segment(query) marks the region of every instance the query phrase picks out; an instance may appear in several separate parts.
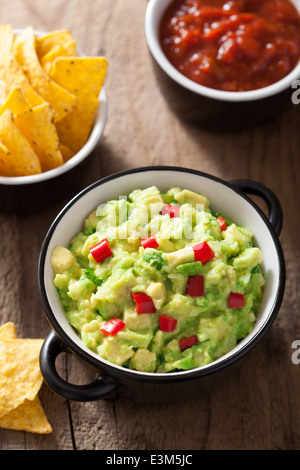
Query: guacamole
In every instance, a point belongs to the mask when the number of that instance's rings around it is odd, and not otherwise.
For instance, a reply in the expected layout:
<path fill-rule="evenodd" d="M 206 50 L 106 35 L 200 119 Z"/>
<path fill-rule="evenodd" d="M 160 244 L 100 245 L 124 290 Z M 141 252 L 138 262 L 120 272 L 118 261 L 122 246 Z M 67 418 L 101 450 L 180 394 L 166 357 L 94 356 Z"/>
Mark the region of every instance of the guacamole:
<path fill-rule="evenodd" d="M 68 247 L 58 246 L 52 251 L 51 262 L 54 273 L 54 283 L 68 320 L 86 346 L 104 359 L 117 365 L 140 371 L 161 373 L 193 369 L 211 363 L 228 352 L 253 329 L 261 301 L 265 282 L 261 268 L 262 253 L 254 244 L 252 231 L 241 226 L 214 211 L 207 197 L 200 193 L 174 187 L 163 193 L 153 185 L 145 189 L 136 189 L 126 196 L 100 205 L 86 218 L 81 232 L 72 239 Z"/>

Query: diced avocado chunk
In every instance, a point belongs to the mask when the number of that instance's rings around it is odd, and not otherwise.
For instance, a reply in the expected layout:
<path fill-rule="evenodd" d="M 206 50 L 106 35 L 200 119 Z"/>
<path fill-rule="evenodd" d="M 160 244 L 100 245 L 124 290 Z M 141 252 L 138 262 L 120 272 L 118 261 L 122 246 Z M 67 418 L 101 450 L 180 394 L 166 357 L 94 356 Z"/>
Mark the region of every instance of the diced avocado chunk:
<path fill-rule="evenodd" d="M 181 205 L 186 203 L 191 204 L 195 207 L 198 205 L 198 206 L 202 206 L 207 209 L 210 205 L 208 198 L 200 193 L 189 190 L 186 189 L 182 190 L 179 188 L 174 187 L 174 188 L 169 189 L 168 194 L 172 194 L 173 199 L 179 204 Z"/>
<path fill-rule="evenodd" d="M 137 284 L 137 279 L 133 274 L 132 269 L 122 270 L 124 269 L 117 269 L 106 281 L 104 284 L 99 287 L 96 293 L 92 295 L 91 302 L 93 306 L 99 310 L 104 319 L 108 319 L 114 316 L 119 316 L 123 311 L 125 306 L 129 306 L 132 300 L 131 295 L 132 288 Z"/>
<path fill-rule="evenodd" d="M 140 348 L 142 349 L 138 349 L 130 360 L 129 367 L 139 371 L 148 372 L 154 372 L 156 367 L 156 355 L 152 352 L 144 348 Z"/>
<path fill-rule="evenodd" d="M 165 286 L 163 282 L 152 282 L 154 283 L 150 283 L 146 289 L 146 293 L 151 297 L 155 306 L 157 310 L 160 310 L 163 304 L 165 303 L 166 299 L 166 290 Z"/>
<path fill-rule="evenodd" d="M 149 315 L 137 314 L 135 307 L 126 307 L 124 310 L 123 319 L 128 329 L 136 331 L 137 330 L 142 330 L 147 331 L 152 330 L 154 317 L 153 315 Z"/>
<path fill-rule="evenodd" d="M 152 338 L 152 331 L 145 332 L 139 331 L 140 332 L 134 331 L 132 331 L 126 328 L 118 333 L 118 337 L 123 339 L 127 341 L 133 348 L 147 348 Z"/>
<path fill-rule="evenodd" d="M 98 346 L 97 351 L 100 356 L 117 365 L 121 365 L 125 363 L 129 359 L 133 356 L 134 352 L 133 346 L 129 345 L 127 341 L 117 336 L 109 336 L 104 339 L 102 343 Z"/>
<path fill-rule="evenodd" d="M 254 268 L 259 264 L 261 264 L 262 260 L 262 254 L 258 247 L 252 247 L 251 248 L 247 248 L 233 260 L 232 267 L 238 270 L 245 269 L 252 271 L 251 270 Z"/>
<path fill-rule="evenodd" d="M 53 250 L 51 255 L 50 262 L 53 270 L 55 274 L 61 274 L 68 270 L 73 266 L 76 264 L 76 259 L 74 255 L 72 254 L 70 250 L 62 246 L 56 246 Z"/>
<path fill-rule="evenodd" d="M 157 187 L 153 186 L 150 187 L 142 190 L 141 189 L 137 189 L 133 191 L 129 194 L 129 200 L 135 203 L 142 203 L 148 206 L 157 204 L 161 207 L 164 203 L 160 192 Z"/>
<path fill-rule="evenodd" d="M 176 268 L 178 272 L 186 276 L 192 276 L 200 274 L 203 272 L 203 266 L 201 262 L 199 261 L 196 261 L 188 263 L 178 265 Z"/>
<path fill-rule="evenodd" d="M 166 253 L 164 256 L 167 262 L 167 267 L 168 271 L 172 270 L 178 266 L 184 263 L 190 263 L 194 261 L 194 252 L 192 246 L 187 246 L 187 247 L 171 253 Z"/>

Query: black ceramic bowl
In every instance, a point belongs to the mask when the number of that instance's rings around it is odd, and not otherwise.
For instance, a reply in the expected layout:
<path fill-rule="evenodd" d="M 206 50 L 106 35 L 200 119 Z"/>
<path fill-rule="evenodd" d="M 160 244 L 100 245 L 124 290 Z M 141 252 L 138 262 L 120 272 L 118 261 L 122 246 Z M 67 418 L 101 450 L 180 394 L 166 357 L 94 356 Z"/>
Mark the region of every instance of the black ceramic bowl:
<path fill-rule="evenodd" d="M 70 195 L 74 195 L 81 189 L 85 187 L 84 182 L 84 178 L 87 173 L 93 153 L 103 133 L 105 127 L 107 116 L 107 105 L 108 107 L 106 88 L 102 87 L 99 97 L 99 102 L 90 136 L 84 146 L 70 159 L 62 165 L 52 170 L 35 175 L 14 177 L 8 177 L 0 176 L 0 210 L 7 213 L 28 213 L 44 209 L 62 200 Z M 39 37 L 44 35 L 45 33 L 41 31 L 35 31 L 35 34 Z M 22 30 L 13 30 L 17 33 Z"/>
<path fill-rule="evenodd" d="M 168 60 L 162 50 L 159 39 L 159 27 L 163 14 L 172 0 L 149 0 L 145 17 L 145 34 L 147 43 L 153 59 L 154 70 L 157 77 L 157 83 L 170 106 L 181 118 L 194 123 L 208 130 L 225 131 L 238 131 L 256 127 L 263 124 L 280 115 L 288 105 L 292 106 L 292 85 L 300 76 L 300 63 L 283 79 L 269 86 L 257 90 L 242 92 L 229 92 L 205 87 L 189 79 L 179 72 Z M 300 5 L 298 0 L 292 0 L 292 2 L 300 13 Z"/>
<path fill-rule="evenodd" d="M 246 180 L 226 182 L 210 175 L 189 169 L 174 167 L 143 167 L 114 174 L 94 183 L 72 199 L 58 215 L 50 227 L 41 249 L 38 272 L 40 295 L 45 312 L 53 329 L 45 341 L 41 351 L 40 360 L 41 371 L 46 382 L 57 393 L 71 400 L 86 401 L 113 397 L 119 394 L 141 402 L 165 402 L 193 399 L 215 387 L 263 337 L 276 317 L 282 301 L 285 285 L 285 263 L 278 236 L 281 229 L 282 213 L 280 204 L 276 196 L 262 184 Z M 53 274 L 50 264 L 51 253 L 56 244 L 67 246 L 72 237 L 81 230 L 84 219 L 100 204 L 110 199 L 125 195 L 137 188 L 144 188 L 154 184 L 162 190 L 175 186 L 197 190 L 207 195 L 215 209 L 225 214 L 237 223 L 251 228 L 255 235 L 255 241 L 262 251 L 264 256 L 263 267 L 266 280 L 266 284 L 263 300 L 256 324 L 252 332 L 245 338 L 230 352 L 221 358 L 210 364 L 193 370 L 168 373 L 146 373 L 128 369 L 113 364 L 101 358 L 86 347 L 68 322 L 53 284 Z M 63 351 L 72 352 L 95 369 L 96 379 L 91 383 L 83 386 L 68 383 L 59 376 L 55 366 L 56 357 Z M 269 210 L 268 218 L 244 193 L 252 193 L 258 195 L 267 203 Z"/>

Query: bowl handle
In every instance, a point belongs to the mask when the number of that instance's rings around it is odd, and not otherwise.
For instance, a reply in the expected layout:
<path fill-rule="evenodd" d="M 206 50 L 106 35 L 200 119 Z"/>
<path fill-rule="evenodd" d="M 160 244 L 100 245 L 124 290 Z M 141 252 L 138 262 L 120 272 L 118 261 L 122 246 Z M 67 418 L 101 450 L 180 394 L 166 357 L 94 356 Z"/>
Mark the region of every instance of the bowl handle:
<path fill-rule="evenodd" d="M 84 402 L 97 400 L 101 398 L 111 398 L 107 396 L 110 395 L 119 386 L 115 381 L 108 377 L 102 378 L 104 377 L 98 376 L 92 383 L 85 385 L 78 385 L 66 382 L 65 380 L 61 378 L 56 369 L 55 364 L 56 359 L 60 353 L 68 352 L 67 348 L 60 338 L 56 334 L 52 329 L 45 341 L 44 342 L 40 354 L 40 368 L 45 381 L 51 389 L 65 398 L 70 400 Z"/>
<path fill-rule="evenodd" d="M 277 235 L 281 232 L 283 220 L 283 214 L 281 205 L 279 200 L 272 190 L 271 190 L 264 185 L 262 183 L 250 180 L 234 180 L 229 182 L 233 186 L 245 193 L 250 194 L 256 195 L 263 199 L 267 205 L 268 211 L 269 212 L 268 217 Z"/>

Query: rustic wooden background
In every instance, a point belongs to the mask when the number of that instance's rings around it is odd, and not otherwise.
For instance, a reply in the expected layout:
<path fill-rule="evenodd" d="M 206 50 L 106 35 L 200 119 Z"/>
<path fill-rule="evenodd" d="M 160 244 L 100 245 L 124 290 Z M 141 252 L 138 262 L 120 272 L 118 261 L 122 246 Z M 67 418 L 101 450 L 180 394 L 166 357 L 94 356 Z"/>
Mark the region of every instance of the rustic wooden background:
<path fill-rule="evenodd" d="M 160 450 L 205 449 L 300 449 L 300 366 L 292 362 L 292 342 L 300 337 L 299 261 L 300 145 L 300 106 L 292 105 L 275 121 L 254 130 L 223 135 L 204 131 L 183 121 L 170 110 L 156 82 L 144 36 L 144 17 L 147 4 L 145 0 L 0 0 L 0 23 L 10 23 L 15 29 L 31 25 L 43 31 L 65 28 L 70 29 L 82 50 L 89 55 L 106 55 L 110 64 L 106 83 L 109 105 L 108 121 L 88 176 L 87 184 L 113 172 L 137 166 L 167 164 L 199 169 L 225 179 L 248 178 L 263 182 L 278 194 L 284 210 L 284 224 L 281 236 L 287 267 L 287 280 L 285 297 L 278 317 L 264 339 L 250 354 L 247 362 L 220 387 L 210 394 L 191 402 L 175 405 L 144 405 L 134 403 L 127 399 L 81 403 L 69 402 L 54 393 L 44 385 L 39 395 L 53 429 L 53 434 L 42 436 L 16 431 L 0 430 L 0 449 L 5 450 L 140 449 Z M 0 323 L 14 320 L 20 337 L 46 337 L 50 328 L 41 305 L 37 284 L 37 264 L 42 241 L 53 219 L 67 200 L 62 200 L 49 208 L 30 215 L 0 214 Z M 86 383 L 91 377 L 91 372 L 68 354 L 60 358 L 60 372 L 77 383 Z"/>

